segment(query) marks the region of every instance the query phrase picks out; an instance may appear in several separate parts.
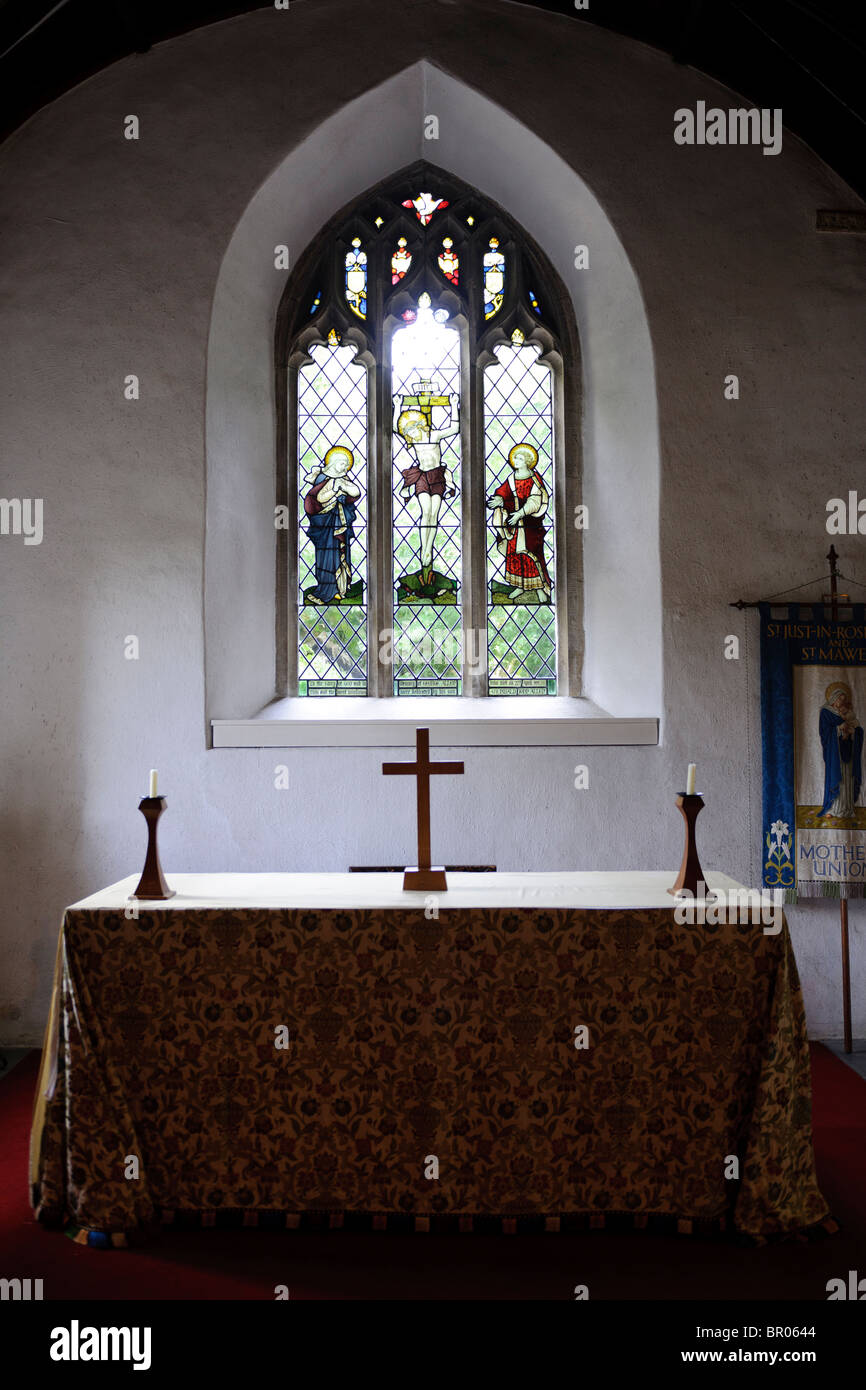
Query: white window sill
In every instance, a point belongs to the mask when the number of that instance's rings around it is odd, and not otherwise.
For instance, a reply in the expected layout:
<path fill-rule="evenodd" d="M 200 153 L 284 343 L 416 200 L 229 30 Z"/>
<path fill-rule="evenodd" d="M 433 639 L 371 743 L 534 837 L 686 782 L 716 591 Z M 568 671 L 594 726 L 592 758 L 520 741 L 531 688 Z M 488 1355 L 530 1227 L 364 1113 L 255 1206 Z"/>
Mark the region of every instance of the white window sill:
<path fill-rule="evenodd" d="M 529 697 L 447 698 L 443 697 L 387 699 L 327 697 L 277 699 L 250 719 L 212 719 L 213 748 L 310 747 L 414 747 L 416 727 L 429 727 L 432 747 L 658 745 L 658 719 L 654 717 L 614 717 L 586 699 L 563 697 Z"/>

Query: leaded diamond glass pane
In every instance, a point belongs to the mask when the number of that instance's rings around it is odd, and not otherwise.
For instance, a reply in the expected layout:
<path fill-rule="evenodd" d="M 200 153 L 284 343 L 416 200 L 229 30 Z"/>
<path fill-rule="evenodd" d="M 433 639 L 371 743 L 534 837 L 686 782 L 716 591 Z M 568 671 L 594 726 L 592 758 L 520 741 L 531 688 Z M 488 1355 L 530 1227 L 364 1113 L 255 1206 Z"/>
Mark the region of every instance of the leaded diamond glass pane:
<path fill-rule="evenodd" d="M 421 295 L 414 320 L 395 333 L 392 341 L 393 439 L 393 572 L 395 588 L 395 650 L 394 689 L 397 696 L 424 693 L 459 694 L 461 690 L 461 645 L 460 586 L 461 581 L 459 396 L 460 384 L 460 345 L 458 332 L 447 325 L 445 311 L 433 309 L 429 295 Z"/>
<path fill-rule="evenodd" d="M 499 695 L 556 694 L 556 625 L 553 586 L 554 562 L 554 505 L 552 380 L 550 369 L 539 362 L 540 346 L 523 342 L 522 334 L 516 333 L 512 342 L 495 348 L 497 362 L 485 368 L 484 376 L 485 442 L 485 486 L 487 502 L 488 671 L 490 693 Z"/>
<path fill-rule="evenodd" d="M 365 695 L 367 690 L 367 368 L 353 361 L 358 349 L 335 342 L 310 347 L 311 362 L 298 368 L 299 560 L 298 687 L 300 695 Z"/>

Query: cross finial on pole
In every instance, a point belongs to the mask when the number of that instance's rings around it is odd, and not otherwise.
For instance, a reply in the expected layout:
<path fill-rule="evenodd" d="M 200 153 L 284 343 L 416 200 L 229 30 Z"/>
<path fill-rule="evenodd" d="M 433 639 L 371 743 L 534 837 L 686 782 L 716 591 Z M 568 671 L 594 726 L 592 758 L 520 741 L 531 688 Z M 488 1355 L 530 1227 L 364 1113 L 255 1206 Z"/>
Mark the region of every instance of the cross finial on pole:
<path fill-rule="evenodd" d="M 447 891 L 447 882 L 444 867 L 431 865 L 430 832 L 430 776 L 437 774 L 464 774 L 464 763 L 455 761 L 431 762 L 429 754 L 429 729 L 416 729 L 416 759 L 414 763 L 383 763 L 382 768 L 383 775 L 415 775 L 417 779 L 417 809 L 418 865 L 404 869 L 403 889 Z"/>

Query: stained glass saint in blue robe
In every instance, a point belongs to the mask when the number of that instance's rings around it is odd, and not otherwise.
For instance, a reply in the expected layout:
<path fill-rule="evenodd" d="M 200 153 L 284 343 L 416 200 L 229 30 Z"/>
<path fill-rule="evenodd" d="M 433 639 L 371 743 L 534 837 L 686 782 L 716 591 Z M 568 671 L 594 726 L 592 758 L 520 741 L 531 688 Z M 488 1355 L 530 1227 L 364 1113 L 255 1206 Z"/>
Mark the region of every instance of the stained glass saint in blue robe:
<path fill-rule="evenodd" d="M 353 539 L 357 500 L 362 489 L 347 476 L 355 463 L 352 451 L 342 446 L 334 446 L 327 451 L 321 467 L 313 472 L 308 480 L 311 484 L 304 498 L 307 532 L 314 546 L 316 586 L 305 592 L 305 603 L 323 604 L 344 599 L 351 584 L 351 543 Z"/>
<path fill-rule="evenodd" d="M 854 817 L 862 783 L 863 730 L 853 710 L 851 687 L 845 682 L 835 682 L 826 688 L 825 701 L 819 715 L 819 730 L 825 764 L 824 795 L 820 815 L 836 818 Z"/>

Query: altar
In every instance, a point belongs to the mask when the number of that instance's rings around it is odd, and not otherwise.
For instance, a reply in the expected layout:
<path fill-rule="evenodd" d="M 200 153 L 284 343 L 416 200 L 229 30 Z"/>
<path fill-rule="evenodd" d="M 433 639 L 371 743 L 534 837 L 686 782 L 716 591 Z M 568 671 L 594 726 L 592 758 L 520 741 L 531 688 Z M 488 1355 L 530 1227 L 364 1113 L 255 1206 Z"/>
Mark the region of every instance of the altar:
<path fill-rule="evenodd" d="M 397 874 L 169 874 L 176 895 L 164 902 L 131 902 L 135 875 L 67 908 L 62 925 L 31 1140 L 31 1192 L 36 1217 L 96 1246 L 143 1239 L 156 1224 L 458 1231 L 570 1231 L 603 1226 L 711 1234 L 726 1230 L 759 1239 L 833 1226 L 814 1172 L 808 1049 L 798 977 L 786 925 L 774 936 L 750 921 L 684 926 L 674 921 L 673 872 L 451 874 L 444 894 L 406 893 Z M 709 873 L 710 887 L 736 889 L 733 879 Z"/>

